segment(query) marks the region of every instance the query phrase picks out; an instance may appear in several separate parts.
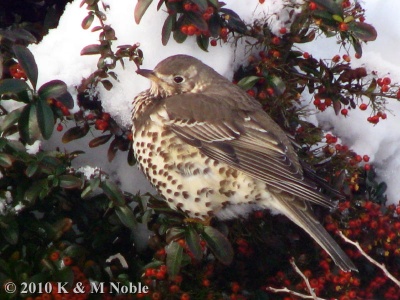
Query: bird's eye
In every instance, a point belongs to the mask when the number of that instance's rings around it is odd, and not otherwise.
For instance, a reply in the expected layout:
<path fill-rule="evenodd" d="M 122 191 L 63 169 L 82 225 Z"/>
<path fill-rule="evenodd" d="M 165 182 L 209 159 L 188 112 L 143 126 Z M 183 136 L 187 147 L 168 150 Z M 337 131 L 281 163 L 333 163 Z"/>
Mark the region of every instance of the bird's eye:
<path fill-rule="evenodd" d="M 176 76 L 173 78 L 174 82 L 179 84 L 183 82 L 184 80 L 185 79 L 181 76 Z"/>

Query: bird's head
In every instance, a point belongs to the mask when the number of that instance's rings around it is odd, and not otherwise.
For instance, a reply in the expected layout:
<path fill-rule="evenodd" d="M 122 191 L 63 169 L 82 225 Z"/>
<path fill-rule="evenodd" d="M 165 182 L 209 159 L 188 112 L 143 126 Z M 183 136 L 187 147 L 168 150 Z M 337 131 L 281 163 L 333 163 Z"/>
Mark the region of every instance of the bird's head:
<path fill-rule="evenodd" d="M 195 93 L 202 92 L 215 78 L 222 77 L 210 67 L 204 64 L 199 60 L 193 57 L 186 55 L 176 55 L 167 58 L 161 62 L 152 70 L 138 69 L 137 73 L 151 80 L 151 85 L 150 92 L 153 96 L 163 98 L 184 93 Z"/>

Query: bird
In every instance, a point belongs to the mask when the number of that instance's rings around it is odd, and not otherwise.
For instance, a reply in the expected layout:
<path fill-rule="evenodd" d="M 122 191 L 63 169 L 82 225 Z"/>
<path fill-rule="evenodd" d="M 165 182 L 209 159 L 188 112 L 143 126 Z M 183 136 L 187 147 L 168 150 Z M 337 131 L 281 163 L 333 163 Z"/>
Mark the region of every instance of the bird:
<path fill-rule="evenodd" d="M 261 104 L 242 89 L 198 59 L 188 55 L 178 54 L 167 58 L 158 63 L 153 70 L 139 69 L 135 72 L 151 81 L 150 88 L 138 94 L 133 100 L 132 121 L 133 150 L 139 166 L 147 178 L 172 209 L 180 210 L 190 218 L 205 220 L 212 218 L 226 220 L 248 216 L 250 212 L 256 209 L 268 209 L 275 214 L 283 214 L 310 235 L 331 257 L 337 266 L 344 271 L 357 271 L 356 266 L 324 228 L 313 214 L 311 204 L 317 204 L 332 209 L 336 206 L 331 199 L 321 193 L 315 183 L 308 179 L 292 143 L 285 131 L 263 110 Z"/>

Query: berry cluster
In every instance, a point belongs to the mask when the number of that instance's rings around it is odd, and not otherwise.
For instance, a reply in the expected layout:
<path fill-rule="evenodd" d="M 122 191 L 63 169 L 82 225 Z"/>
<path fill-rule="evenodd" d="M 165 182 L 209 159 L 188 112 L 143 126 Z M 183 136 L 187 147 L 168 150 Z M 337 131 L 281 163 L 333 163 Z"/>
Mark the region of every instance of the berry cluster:
<path fill-rule="evenodd" d="M 20 65 L 21 64 L 16 63 L 12 65 L 9 68 L 10 75 L 14 78 L 17 79 L 27 80 L 27 76 L 25 72 Z"/>

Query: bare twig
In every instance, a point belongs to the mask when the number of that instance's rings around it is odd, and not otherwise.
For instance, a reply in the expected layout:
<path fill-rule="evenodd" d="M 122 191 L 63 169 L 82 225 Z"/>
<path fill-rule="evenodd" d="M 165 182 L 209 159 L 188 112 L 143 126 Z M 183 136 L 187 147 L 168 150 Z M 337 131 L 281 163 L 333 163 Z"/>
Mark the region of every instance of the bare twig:
<path fill-rule="evenodd" d="M 290 261 L 291 264 L 296 273 L 300 275 L 306 284 L 307 288 L 310 293 L 310 295 L 306 295 L 301 293 L 296 292 L 285 287 L 283 288 L 279 288 L 267 287 L 266 290 L 275 293 L 288 293 L 294 296 L 301 297 L 299 298 L 306 299 L 321 300 L 325 300 L 327 299 L 317 297 L 315 293 L 313 288 L 311 286 L 308 279 L 301 271 L 297 266 L 294 260 L 294 258 L 291 258 Z"/>
<path fill-rule="evenodd" d="M 326 299 L 317 297 L 315 296 L 306 295 L 301 293 L 296 292 L 285 287 L 286 288 L 279 288 L 267 287 L 266 290 L 275 293 L 287 293 L 291 295 L 296 296 L 303 299 L 323 300 L 327 300 Z"/>
<path fill-rule="evenodd" d="M 391 280 L 398 286 L 400 287 L 400 281 L 391 274 L 387 269 L 384 264 L 381 264 L 379 263 L 370 256 L 363 250 L 358 242 L 355 242 L 346 237 L 340 230 L 339 233 L 339 234 L 343 240 L 350 244 L 354 245 L 366 259 L 383 271 L 386 276 Z"/>

